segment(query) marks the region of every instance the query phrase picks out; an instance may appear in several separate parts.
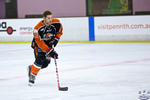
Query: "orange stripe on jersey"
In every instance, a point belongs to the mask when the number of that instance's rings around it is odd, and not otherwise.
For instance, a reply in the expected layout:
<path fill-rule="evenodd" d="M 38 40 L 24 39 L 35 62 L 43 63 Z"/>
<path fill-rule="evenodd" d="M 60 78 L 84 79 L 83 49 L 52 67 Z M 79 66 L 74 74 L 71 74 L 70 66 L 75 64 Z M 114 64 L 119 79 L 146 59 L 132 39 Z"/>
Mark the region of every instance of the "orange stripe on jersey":
<path fill-rule="evenodd" d="M 38 55 L 38 51 L 37 47 L 34 48 L 35 52 L 35 56 L 37 57 Z"/>
<path fill-rule="evenodd" d="M 61 35 L 63 34 L 62 29 L 63 31 L 62 24 L 59 32 L 59 33 L 56 34 L 56 37 L 60 39 Z"/>

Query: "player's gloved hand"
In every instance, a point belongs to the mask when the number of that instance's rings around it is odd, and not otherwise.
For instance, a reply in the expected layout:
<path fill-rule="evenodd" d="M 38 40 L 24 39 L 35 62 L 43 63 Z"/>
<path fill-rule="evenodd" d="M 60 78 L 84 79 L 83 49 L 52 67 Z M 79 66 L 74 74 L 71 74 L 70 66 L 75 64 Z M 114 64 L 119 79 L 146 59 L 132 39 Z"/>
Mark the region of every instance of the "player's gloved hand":
<path fill-rule="evenodd" d="M 50 45 L 55 47 L 57 44 L 59 40 L 59 38 L 55 36 L 53 39 L 52 37 L 52 39 L 49 44 L 50 44 Z"/>
<path fill-rule="evenodd" d="M 49 55 L 49 56 L 53 58 L 58 59 L 58 53 L 57 52 L 53 50 Z"/>

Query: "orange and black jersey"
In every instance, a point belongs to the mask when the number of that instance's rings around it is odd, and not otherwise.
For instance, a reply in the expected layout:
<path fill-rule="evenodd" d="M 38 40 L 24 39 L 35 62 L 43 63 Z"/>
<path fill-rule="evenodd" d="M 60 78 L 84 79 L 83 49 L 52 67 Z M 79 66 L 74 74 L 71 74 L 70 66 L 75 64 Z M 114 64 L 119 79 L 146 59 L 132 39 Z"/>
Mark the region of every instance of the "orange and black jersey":
<path fill-rule="evenodd" d="M 59 39 L 61 37 L 63 28 L 62 29 L 62 25 L 58 19 L 54 18 L 52 18 L 52 24 L 51 24 L 48 26 L 46 26 L 43 22 L 43 20 L 38 23 L 34 28 L 33 35 L 34 33 L 34 37 L 33 40 L 38 47 L 44 52 L 46 52 L 49 48 L 50 45 L 49 44 L 52 39 L 55 38 Z M 32 47 L 34 47 L 34 44 L 32 44 Z"/>

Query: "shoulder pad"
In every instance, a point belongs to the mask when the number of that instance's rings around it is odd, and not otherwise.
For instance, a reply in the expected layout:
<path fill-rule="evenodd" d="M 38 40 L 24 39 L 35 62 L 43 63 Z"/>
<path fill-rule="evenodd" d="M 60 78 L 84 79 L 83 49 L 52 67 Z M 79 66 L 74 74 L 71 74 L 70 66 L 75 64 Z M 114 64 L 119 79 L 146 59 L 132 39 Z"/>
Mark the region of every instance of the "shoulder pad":
<path fill-rule="evenodd" d="M 60 20 L 56 18 L 52 18 L 52 23 L 59 23 L 60 21 Z"/>

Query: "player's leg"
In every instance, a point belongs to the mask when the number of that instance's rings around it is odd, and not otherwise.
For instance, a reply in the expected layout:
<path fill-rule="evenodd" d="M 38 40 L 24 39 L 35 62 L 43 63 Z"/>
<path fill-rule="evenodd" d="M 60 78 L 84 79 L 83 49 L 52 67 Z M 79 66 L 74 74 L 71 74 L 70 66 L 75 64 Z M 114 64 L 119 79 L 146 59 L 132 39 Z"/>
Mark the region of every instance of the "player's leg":
<path fill-rule="evenodd" d="M 42 67 L 43 63 L 45 58 L 44 59 L 45 54 L 41 52 L 41 50 L 36 46 L 34 46 L 34 50 L 35 60 L 34 64 L 33 64 L 29 66 L 28 67 L 28 71 L 29 81 L 29 85 L 33 84 L 34 84 L 35 78 Z M 30 84 L 30 83 L 31 83 L 32 84 Z"/>
<path fill-rule="evenodd" d="M 38 53 L 38 55 L 36 57 L 34 64 L 31 65 L 33 66 L 29 66 L 29 74 L 30 72 L 29 76 L 30 74 L 29 78 L 29 82 L 34 84 L 35 78 L 42 67 L 43 63 L 45 59 L 45 55 L 42 53 Z"/>
<path fill-rule="evenodd" d="M 51 59 L 49 58 L 47 59 L 46 57 L 44 61 L 43 60 L 43 64 L 41 68 L 42 69 L 43 69 L 47 67 L 48 67 L 49 63 L 50 65 Z"/>
<path fill-rule="evenodd" d="M 36 59 L 38 56 L 39 55 L 41 55 L 43 59 L 41 63 L 42 63 L 41 69 L 45 68 L 50 64 L 51 60 L 51 58 L 49 56 L 48 58 L 46 57 L 44 52 L 42 52 L 42 50 L 40 48 L 36 47 L 35 46 L 34 53 Z"/>
<path fill-rule="evenodd" d="M 28 70 L 29 76 L 29 83 L 30 83 L 34 84 L 35 78 L 40 70 L 41 69 L 46 68 L 50 62 L 51 61 L 50 58 L 48 58 L 46 57 L 44 52 L 41 52 L 43 51 L 39 48 L 38 47 L 36 44 L 34 47 L 34 51 L 35 61 L 33 65 L 31 65 L 28 67 L 29 71 Z"/>
<path fill-rule="evenodd" d="M 36 57 L 35 61 L 33 65 L 29 66 L 29 85 L 34 84 L 35 80 L 35 78 L 40 70 L 41 69 L 46 68 L 50 62 L 50 59 L 48 59 L 45 57 L 45 53 L 43 52 L 38 52 L 38 55 L 34 57 Z"/>
<path fill-rule="evenodd" d="M 40 67 L 39 67 L 34 64 L 29 66 L 28 67 L 29 82 L 29 85 L 32 86 L 34 84 L 35 80 L 36 77 L 38 72 L 40 71 Z"/>

